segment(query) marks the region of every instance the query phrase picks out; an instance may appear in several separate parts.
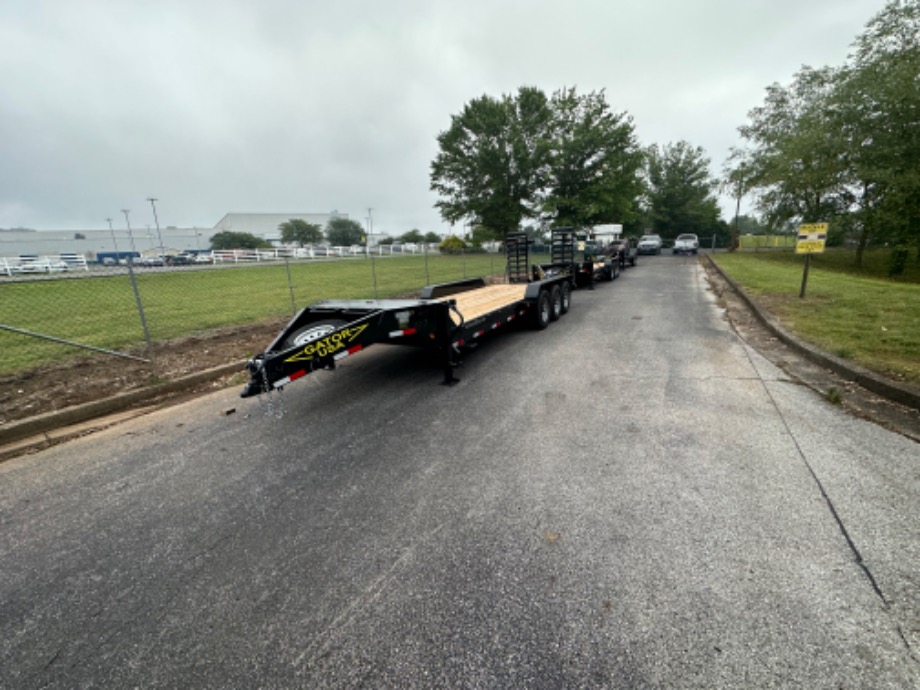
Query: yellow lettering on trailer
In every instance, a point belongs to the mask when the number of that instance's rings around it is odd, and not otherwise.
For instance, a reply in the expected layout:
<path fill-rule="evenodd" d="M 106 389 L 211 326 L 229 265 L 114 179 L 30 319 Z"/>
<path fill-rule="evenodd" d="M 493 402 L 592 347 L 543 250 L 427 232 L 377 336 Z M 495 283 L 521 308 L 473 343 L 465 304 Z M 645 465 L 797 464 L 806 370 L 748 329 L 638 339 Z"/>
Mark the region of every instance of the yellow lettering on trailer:
<path fill-rule="evenodd" d="M 324 357 L 335 353 L 343 349 L 367 328 L 367 323 L 351 328 L 344 328 L 329 335 L 317 341 L 308 344 L 300 351 L 285 360 L 287 362 L 307 361 L 317 357 Z"/>

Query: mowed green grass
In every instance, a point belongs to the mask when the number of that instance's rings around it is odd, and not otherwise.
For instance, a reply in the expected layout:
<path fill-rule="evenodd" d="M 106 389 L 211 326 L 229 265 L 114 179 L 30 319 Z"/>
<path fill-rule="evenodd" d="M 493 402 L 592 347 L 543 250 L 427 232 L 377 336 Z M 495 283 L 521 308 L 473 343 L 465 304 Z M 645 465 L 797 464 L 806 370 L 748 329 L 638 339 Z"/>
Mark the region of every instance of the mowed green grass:
<path fill-rule="evenodd" d="M 478 254 L 465 256 L 415 256 L 321 261 L 305 263 L 275 263 L 165 272 L 136 270 L 138 292 L 152 340 L 160 341 L 222 327 L 248 324 L 293 315 L 295 309 L 326 299 L 370 299 L 415 294 L 425 285 L 504 273 L 504 256 Z M 0 284 L 0 324 L 97 347 L 142 354 L 146 343 L 134 292 L 128 275 L 98 276 Z M 37 367 L 52 361 L 87 355 L 86 351 L 0 329 L 0 372 L 10 372 Z M 265 333 L 267 343 L 276 333 Z"/>
<path fill-rule="evenodd" d="M 805 296 L 799 298 L 805 257 L 791 252 L 715 254 L 711 256 L 721 268 L 738 283 L 785 327 L 819 348 L 887 376 L 920 386 L 920 282 L 920 267 L 912 266 L 897 280 L 887 279 L 887 252 L 870 252 L 863 270 L 853 267 L 853 253 L 840 250 L 812 256 Z M 908 264 L 915 264 L 917 259 L 912 255 Z"/>

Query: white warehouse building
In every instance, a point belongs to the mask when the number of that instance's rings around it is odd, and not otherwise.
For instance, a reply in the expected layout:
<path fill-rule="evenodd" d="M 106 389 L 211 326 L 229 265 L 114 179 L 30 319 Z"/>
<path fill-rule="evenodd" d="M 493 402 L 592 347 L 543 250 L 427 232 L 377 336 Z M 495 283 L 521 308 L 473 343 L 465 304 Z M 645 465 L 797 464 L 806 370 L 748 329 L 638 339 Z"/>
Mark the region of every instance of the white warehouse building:
<path fill-rule="evenodd" d="M 43 230 L 0 230 L 0 257 L 43 256 L 56 256 L 68 254 L 81 254 L 89 261 L 96 261 L 99 255 L 122 254 L 131 253 L 145 255 L 162 253 L 171 254 L 183 252 L 200 252 L 209 250 L 211 237 L 218 232 L 227 231 L 248 233 L 276 244 L 280 243 L 279 225 L 291 219 L 300 219 L 324 228 L 331 218 L 348 218 L 347 214 L 333 213 L 227 213 L 214 228 L 198 227 L 163 227 L 158 231 L 152 226 L 132 227 L 130 233 L 126 226 L 103 229 Z"/>

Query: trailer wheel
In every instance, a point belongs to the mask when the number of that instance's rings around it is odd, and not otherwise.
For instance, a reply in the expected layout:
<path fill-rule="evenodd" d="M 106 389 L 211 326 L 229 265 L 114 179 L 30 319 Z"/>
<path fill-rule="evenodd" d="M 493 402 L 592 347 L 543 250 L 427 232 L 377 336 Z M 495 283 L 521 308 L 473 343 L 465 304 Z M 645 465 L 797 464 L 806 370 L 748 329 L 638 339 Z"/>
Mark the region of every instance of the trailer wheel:
<path fill-rule="evenodd" d="M 567 281 L 562 283 L 561 288 L 561 313 L 564 314 L 569 311 L 571 302 L 571 284 Z"/>
<path fill-rule="evenodd" d="M 549 290 L 541 290 L 537 300 L 537 306 L 534 321 L 534 327 L 538 330 L 542 330 L 548 327 L 551 320 L 552 306 Z"/>
<path fill-rule="evenodd" d="M 559 285 L 557 285 L 552 287 L 550 294 L 551 309 L 550 318 L 553 322 L 557 320 L 562 316 L 562 300 L 561 289 Z"/>
<path fill-rule="evenodd" d="M 337 319 L 326 319 L 310 323 L 296 330 L 287 336 L 283 342 L 283 349 L 288 349 L 296 347 L 302 347 L 310 343 L 320 339 L 328 335 L 347 323 L 345 320 Z"/>

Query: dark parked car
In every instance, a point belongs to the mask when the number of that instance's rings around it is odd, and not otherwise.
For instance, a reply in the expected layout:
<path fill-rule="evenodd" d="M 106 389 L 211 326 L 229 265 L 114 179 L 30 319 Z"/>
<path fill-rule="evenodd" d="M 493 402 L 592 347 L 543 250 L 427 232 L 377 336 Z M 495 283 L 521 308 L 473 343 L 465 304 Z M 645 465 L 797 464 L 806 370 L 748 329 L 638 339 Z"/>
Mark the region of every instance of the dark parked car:
<path fill-rule="evenodd" d="M 607 248 L 607 252 L 611 257 L 615 257 L 619 262 L 621 268 L 625 268 L 627 265 L 632 266 L 636 265 L 637 250 L 627 238 L 615 239 Z"/>

